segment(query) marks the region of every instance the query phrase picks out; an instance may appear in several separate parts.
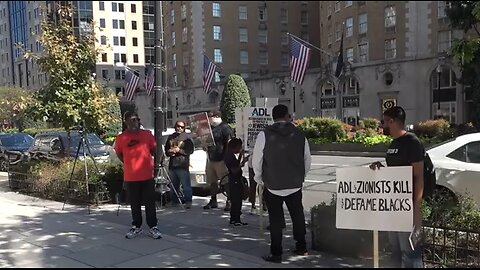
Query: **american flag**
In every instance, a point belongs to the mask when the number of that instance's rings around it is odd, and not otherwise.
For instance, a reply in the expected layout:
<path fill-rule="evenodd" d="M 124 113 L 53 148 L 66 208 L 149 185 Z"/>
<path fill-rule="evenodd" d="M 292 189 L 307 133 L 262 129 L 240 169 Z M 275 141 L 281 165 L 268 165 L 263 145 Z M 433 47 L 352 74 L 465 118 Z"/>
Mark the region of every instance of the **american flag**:
<path fill-rule="evenodd" d="M 295 38 L 291 37 L 290 49 L 291 59 L 290 64 L 291 80 L 295 82 L 300 85 L 302 84 L 304 79 L 307 68 L 308 67 L 311 55 L 311 49 L 299 42 Z"/>
<path fill-rule="evenodd" d="M 127 100 L 132 101 L 134 97 L 135 91 L 138 86 L 140 79 L 132 70 L 128 69 L 126 70 L 125 79 L 126 84 L 125 87 L 125 95 L 127 99 Z"/>
<path fill-rule="evenodd" d="M 145 89 L 148 95 L 150 96 L 154 87 L 155 79 L 155 71 L 153 67 L 151 65 L 148 69 L 147 75 L 145 79 L 144 86 Z"/>
<path fill-rule="evenodd" d="M 215 75 L 216 66 L 205 54 L 204 56 L 204 64 L 203 69 L 204 75 L 203 80 L 204 92 L 207 93 L 209 92 L 211 83 Z"/>

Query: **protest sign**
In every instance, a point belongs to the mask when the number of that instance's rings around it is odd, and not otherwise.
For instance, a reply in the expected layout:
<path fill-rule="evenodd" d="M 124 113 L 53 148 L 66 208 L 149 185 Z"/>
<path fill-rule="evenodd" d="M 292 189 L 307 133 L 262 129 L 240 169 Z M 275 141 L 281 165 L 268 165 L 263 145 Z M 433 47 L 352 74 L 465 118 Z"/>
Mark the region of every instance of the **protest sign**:
<path fill-rule="evenodd" d="M 201 147 L 201 148 L 210 146 L 215 145 L 212 131 L 211 127 L 207 113 L 201 113 L 193 115 L 188 117 L 192 134 L 192 139 L 194 143 L 195 147 Z"/>
<path fill-rule="evenodd" d="M 244 143 L 245 149 L 254 149 L 255 142 L 259 132 L 263 131 L 267 126 L 273 124 L 272 112 L 272 108 L 254 107 L 250 107 L 248 108 L 244 108 L 243 114 L 244 126 L 244 133 L 243 131 L 244 139 Z"/>
<path fill-rule="evenodd" d="M 381 231 L 388 231 L 411 232 L 413 225 L 413 200 L 412 167 L 389 167 L 374 171 L 367 167 L 360 168 L 340 168 L 336 170 L 337 183 L 336 227 L 340 229 L 351 229 Z"/>

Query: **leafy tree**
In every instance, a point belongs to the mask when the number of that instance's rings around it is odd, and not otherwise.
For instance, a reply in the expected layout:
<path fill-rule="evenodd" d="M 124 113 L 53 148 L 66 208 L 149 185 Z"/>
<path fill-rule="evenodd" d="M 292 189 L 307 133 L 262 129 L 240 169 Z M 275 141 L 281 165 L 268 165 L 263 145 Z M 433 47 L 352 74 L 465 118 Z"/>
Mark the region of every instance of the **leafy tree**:
<path fill-rule="evenodd" d="M 49 77 L 46 86 L 34 94 L 34 99 L 30 106 L 29 113 L 34 119 L 47 120 L 64 128 L 68 131 L 73 127 L 84 124 L 85 128 L 88 132 L 95 132 L 101 134 L 108 132 L 113 128 L 119 129 L 121 122 L 119 100 L 111 90 L 103 88 L 101 84 L 95 81 L 92 77 L 100 51 L 95 45 L 95 34 L 93 24 L 86 28 L 80 29 L 80 35 L 75 35 L 71 19 L 73 14 L 71 4 L 59 6 L 56 12 L 44 17 L 42 24 L 42 35 L 40 40 L 43 50 L 39 55 L 27 50 L 25 54 L 26 59 L 33 60 L 37 62 L 41 71 L 47 73 Z"/>
<path fill-rule="evenodd" d="M 476 124 L 480 124 L 480 80 L 478 76 L 480 73 L 480 2 L 472 1 L 447 1 L 451 7 L 446 9 L 446 13 L 450 21 L 452 27 L 458 29 L 463 30 L 465 34 L 463 39 L 456 41 L 451 51 L 456 60 L 459 62 L 462 70 L 462 83 L 471 87 L 465 90 L 472 96 L 473 101 L 472 105 L 474 106 L 472 115 Z"/>
<path fill-rule="evenodd" d="M 238 108 L 251 107 L 251 101 L 248 87 L 242 77 L 238 75 L 233 74 L 228 77 L 224 90 L 222 94 L 221 105 L 222 118 L 229 124 L 235 123 L 235 109 Z"/>
<path fill-rule="evenodd" d="M 25 117 L 25 110 L 27 106 L 31 99 L 31 93 L 21 88 L 0 87 L 0 122 L 4 122 L 6 121 L 14 124 L 20 131 L 23 130 L 23 124 Z"/>

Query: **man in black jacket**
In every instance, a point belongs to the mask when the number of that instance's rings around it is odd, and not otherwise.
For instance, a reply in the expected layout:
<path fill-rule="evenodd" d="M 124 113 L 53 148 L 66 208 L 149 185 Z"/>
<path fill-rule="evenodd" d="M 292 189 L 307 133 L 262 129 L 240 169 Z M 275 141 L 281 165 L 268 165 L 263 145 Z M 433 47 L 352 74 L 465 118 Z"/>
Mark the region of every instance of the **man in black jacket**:
<path fill-rule="evenodd" d="M 169 175 L 176 191 L 178 191 L 181 183 L 182 185 L 185 202 L 185 206 L 187 209 L 191 208 L 192 200 L 192 192 L 190 174 L 189 169 L 190 163 L 189 159 L 194 150 L 194 146 L 192 140 L 188 138 L 185 129 L 185 123 L 181 121 L 177 121 L 175 125 L 175 130 L 176 132 L 169 136 L 165 145 L 165 152 L 168 157 L 170 157 L 169 164 Z M 171 202 L 173 205 L 178 203 L 178 198 L 175 192 L 170 192 L 171 198 Z"/>
<path fill-rule="evenodd" d="M 204 206 L 204 209 L 217 208 L 218 206 L 217 201 L 218 183 L 224 176 L 228 174 L 228 170 L 225 164 L 224 159 L 228 142 L 232 136 L 232 131 L 228 124 L 223 122 L 219 111 L 216 111 L 209 114 L 215 146 L 210 146 L 207 150 L 208 156 L 206 168 L 206 179 L 210 187 L 211 200 L 208 204 Z M 230 206 L 228 200 L 224 211 L 229 211 Z"/>

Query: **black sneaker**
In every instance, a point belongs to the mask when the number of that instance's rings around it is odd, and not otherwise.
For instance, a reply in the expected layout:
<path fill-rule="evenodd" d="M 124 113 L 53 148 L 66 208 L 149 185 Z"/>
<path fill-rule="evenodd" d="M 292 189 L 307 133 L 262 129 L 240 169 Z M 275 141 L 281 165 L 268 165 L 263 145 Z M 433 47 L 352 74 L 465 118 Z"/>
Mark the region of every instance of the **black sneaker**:
<path fill-rule="evenodd" d="M 307 249 L 294 249 L 293 251 L 292 249 L 292 253 L 298 256 L 308 256 L 308 252 Z"/>
<path fill-rule="evenodd" d="M 235 222 L 230 222 L 230 226 L 231 225 L 235 227 L 249 226 L 248 225 L 248 223 L 237 221 Z"/>
<path fill-rule="evenodd" d="M 218 206 L 217 202 L 212 201 L 211 200 L 208 204 L 203 207 L 203 209 L 207 210 L 209 209 L 218 208 Z"/>
<path fill-rule="evenodd" d="M 282 262 L 282 258 L 283 257 L 279 256 L 267 255 L 269 256 L 264 256 L 262 257 L 265 261 L 275 263 L 280 263 Z"/>

